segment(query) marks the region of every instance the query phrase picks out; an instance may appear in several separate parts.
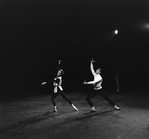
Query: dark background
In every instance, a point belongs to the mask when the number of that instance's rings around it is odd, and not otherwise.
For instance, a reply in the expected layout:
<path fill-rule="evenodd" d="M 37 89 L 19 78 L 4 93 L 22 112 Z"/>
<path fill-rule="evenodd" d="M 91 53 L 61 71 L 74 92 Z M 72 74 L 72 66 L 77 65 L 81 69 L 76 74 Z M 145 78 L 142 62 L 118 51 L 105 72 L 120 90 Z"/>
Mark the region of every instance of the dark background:
<path fill-rule="evenodd" d="M 63 68 L 65 73 L 63 86 L 66 91 L 70 91 L 84 89 L 84 87 L 81 83 L 85 80 L 93 80 L 89 67 L 90 58 L 94 57 L 96 61 L 95 66 L 103 68 L 103 72 L 102 75 L 104 79 L 103 85 L 106 90 L 112 90 L 116 89 L 115 78 L 115 71 L 119 72 L 120 78 L 120 90 L 148 90 L 148 73 L 149 69 L 148 62 L 149 56 L 148 52 L 149 36 L 149 2 L 146 0 L 119 0 L 86 0 L 35 0 L 1 0 L 0 3 L 0 82 L 0 90 L 1 96 L 12 96 L 33 94 L 40 93 L 52 92 L 52 81 L 56 74 L 57 66 L 57 60 L 61 59 Z M 40 86 L 41 82 L 49 80 L 49 84 L 45 86 Z M 114 34 L 115 29 L 119 29 L 119 34 Z"/>

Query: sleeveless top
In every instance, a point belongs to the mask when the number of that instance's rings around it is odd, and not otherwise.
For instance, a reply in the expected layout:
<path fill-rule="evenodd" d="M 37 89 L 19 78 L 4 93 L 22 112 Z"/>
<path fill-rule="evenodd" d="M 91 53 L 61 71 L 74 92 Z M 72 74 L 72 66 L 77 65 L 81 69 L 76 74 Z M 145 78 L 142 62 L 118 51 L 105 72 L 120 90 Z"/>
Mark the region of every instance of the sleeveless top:
<path fill-rule="evenodd" d="M 54 87 L 54 93 L 57 93 L 58 92 L 58 88 L 62 91 L 63 90 L 61 85 L 60 82 L 62 79 L 62 77 L 60 75 L 58 78 L 57 76 L 54 80 L 54 85 L 53 83 Z"/>

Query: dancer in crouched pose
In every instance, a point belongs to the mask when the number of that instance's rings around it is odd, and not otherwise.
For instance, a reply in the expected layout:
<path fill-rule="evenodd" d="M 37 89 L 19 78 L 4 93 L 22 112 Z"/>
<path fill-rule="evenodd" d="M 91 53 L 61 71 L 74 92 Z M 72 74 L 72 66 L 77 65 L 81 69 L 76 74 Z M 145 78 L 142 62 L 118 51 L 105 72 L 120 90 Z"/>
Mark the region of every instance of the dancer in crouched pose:
<path fill-rule="evenodd" d="M 102 82 L 103 80 L 100 74 L 102 70 L 103 69 L 98 68 L 95 72 L 93 65 L 93 62 L 96 62 L 92 59 L 91 58 L 90 67 L 91 71 L 94 77 L 94 80 L 93 81 L 89 81 L 89 82 L 84 81 L 83 84 L 93 84 L 94 88 L 94 91 L 88 94 L 87 98 L 86 96 L 86 101 L 87 101 L 91 108 L 90 112 L 94 112 L 96 111 L 94 106 L 93 105 L 92 101 L 90 99 L 100 94 L 104 99 L 108 101 L 111 105 L 115 107 L 115 109 L 119 110 L 121 109 L 117 106 L 115 104 L 112 100 L 110 100 L 104 91 L 102 87 Z"/>

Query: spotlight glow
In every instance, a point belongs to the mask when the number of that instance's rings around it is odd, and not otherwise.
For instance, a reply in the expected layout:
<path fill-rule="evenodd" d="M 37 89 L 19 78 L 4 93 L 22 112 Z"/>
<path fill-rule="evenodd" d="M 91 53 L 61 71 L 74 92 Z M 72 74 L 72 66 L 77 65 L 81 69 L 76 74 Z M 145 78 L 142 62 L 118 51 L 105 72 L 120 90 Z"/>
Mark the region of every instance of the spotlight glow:
<path fill-rule="evenodd" d="M 149 21 L 143 21 L 139 23 L 138 22 L 137 26 L 136 26 L 138 30 L 145 32 L 149 32 Z"/>
<path fill-rule="evenodd" d="M 115 30 L 114 33 L 117 34 L 118 34 L 118 30 Z"/>
<path fill-rule="evenodd" d="M 143 28 L 147 30 L 149 30 L 149 23 L 145 23 L 147 24 L 142 25 L 142 29 Z"/>

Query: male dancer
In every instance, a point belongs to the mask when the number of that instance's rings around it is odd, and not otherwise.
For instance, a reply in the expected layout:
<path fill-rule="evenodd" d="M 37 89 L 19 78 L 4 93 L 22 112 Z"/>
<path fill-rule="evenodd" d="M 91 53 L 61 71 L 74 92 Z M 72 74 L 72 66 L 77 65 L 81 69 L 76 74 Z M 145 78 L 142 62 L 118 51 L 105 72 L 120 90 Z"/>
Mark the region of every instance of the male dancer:
<path fill-rule="evenodd" d="M 90 99 L 98 95 L 99 94 L 105 99 L 113 106 L 115 107 L 115 109 L 119 110 L 121 109 L 117 106 L 116 106 L 114 102 L 107 97 L 109 96 L 107 96 L 102 88 L 102 82 L 103 80 L 100 74 L 102 69 L 99 68 L 95 71 L 94 72 L 93 62 L 96 62 L 92 59 L 91 58 L 90 68 L 93 75 L 94 76 L 94 80 L 93 81 L 89 81 L 89 82 L 84 81 L 83 84 L 93 84 L 94 88 L 94 91 L 90 93 L 89 94 L 86 98 L 86 100 L 90 106 L 91 108 L 90 112 L 94 112 L 96 111 L 91 100 Z"/>

